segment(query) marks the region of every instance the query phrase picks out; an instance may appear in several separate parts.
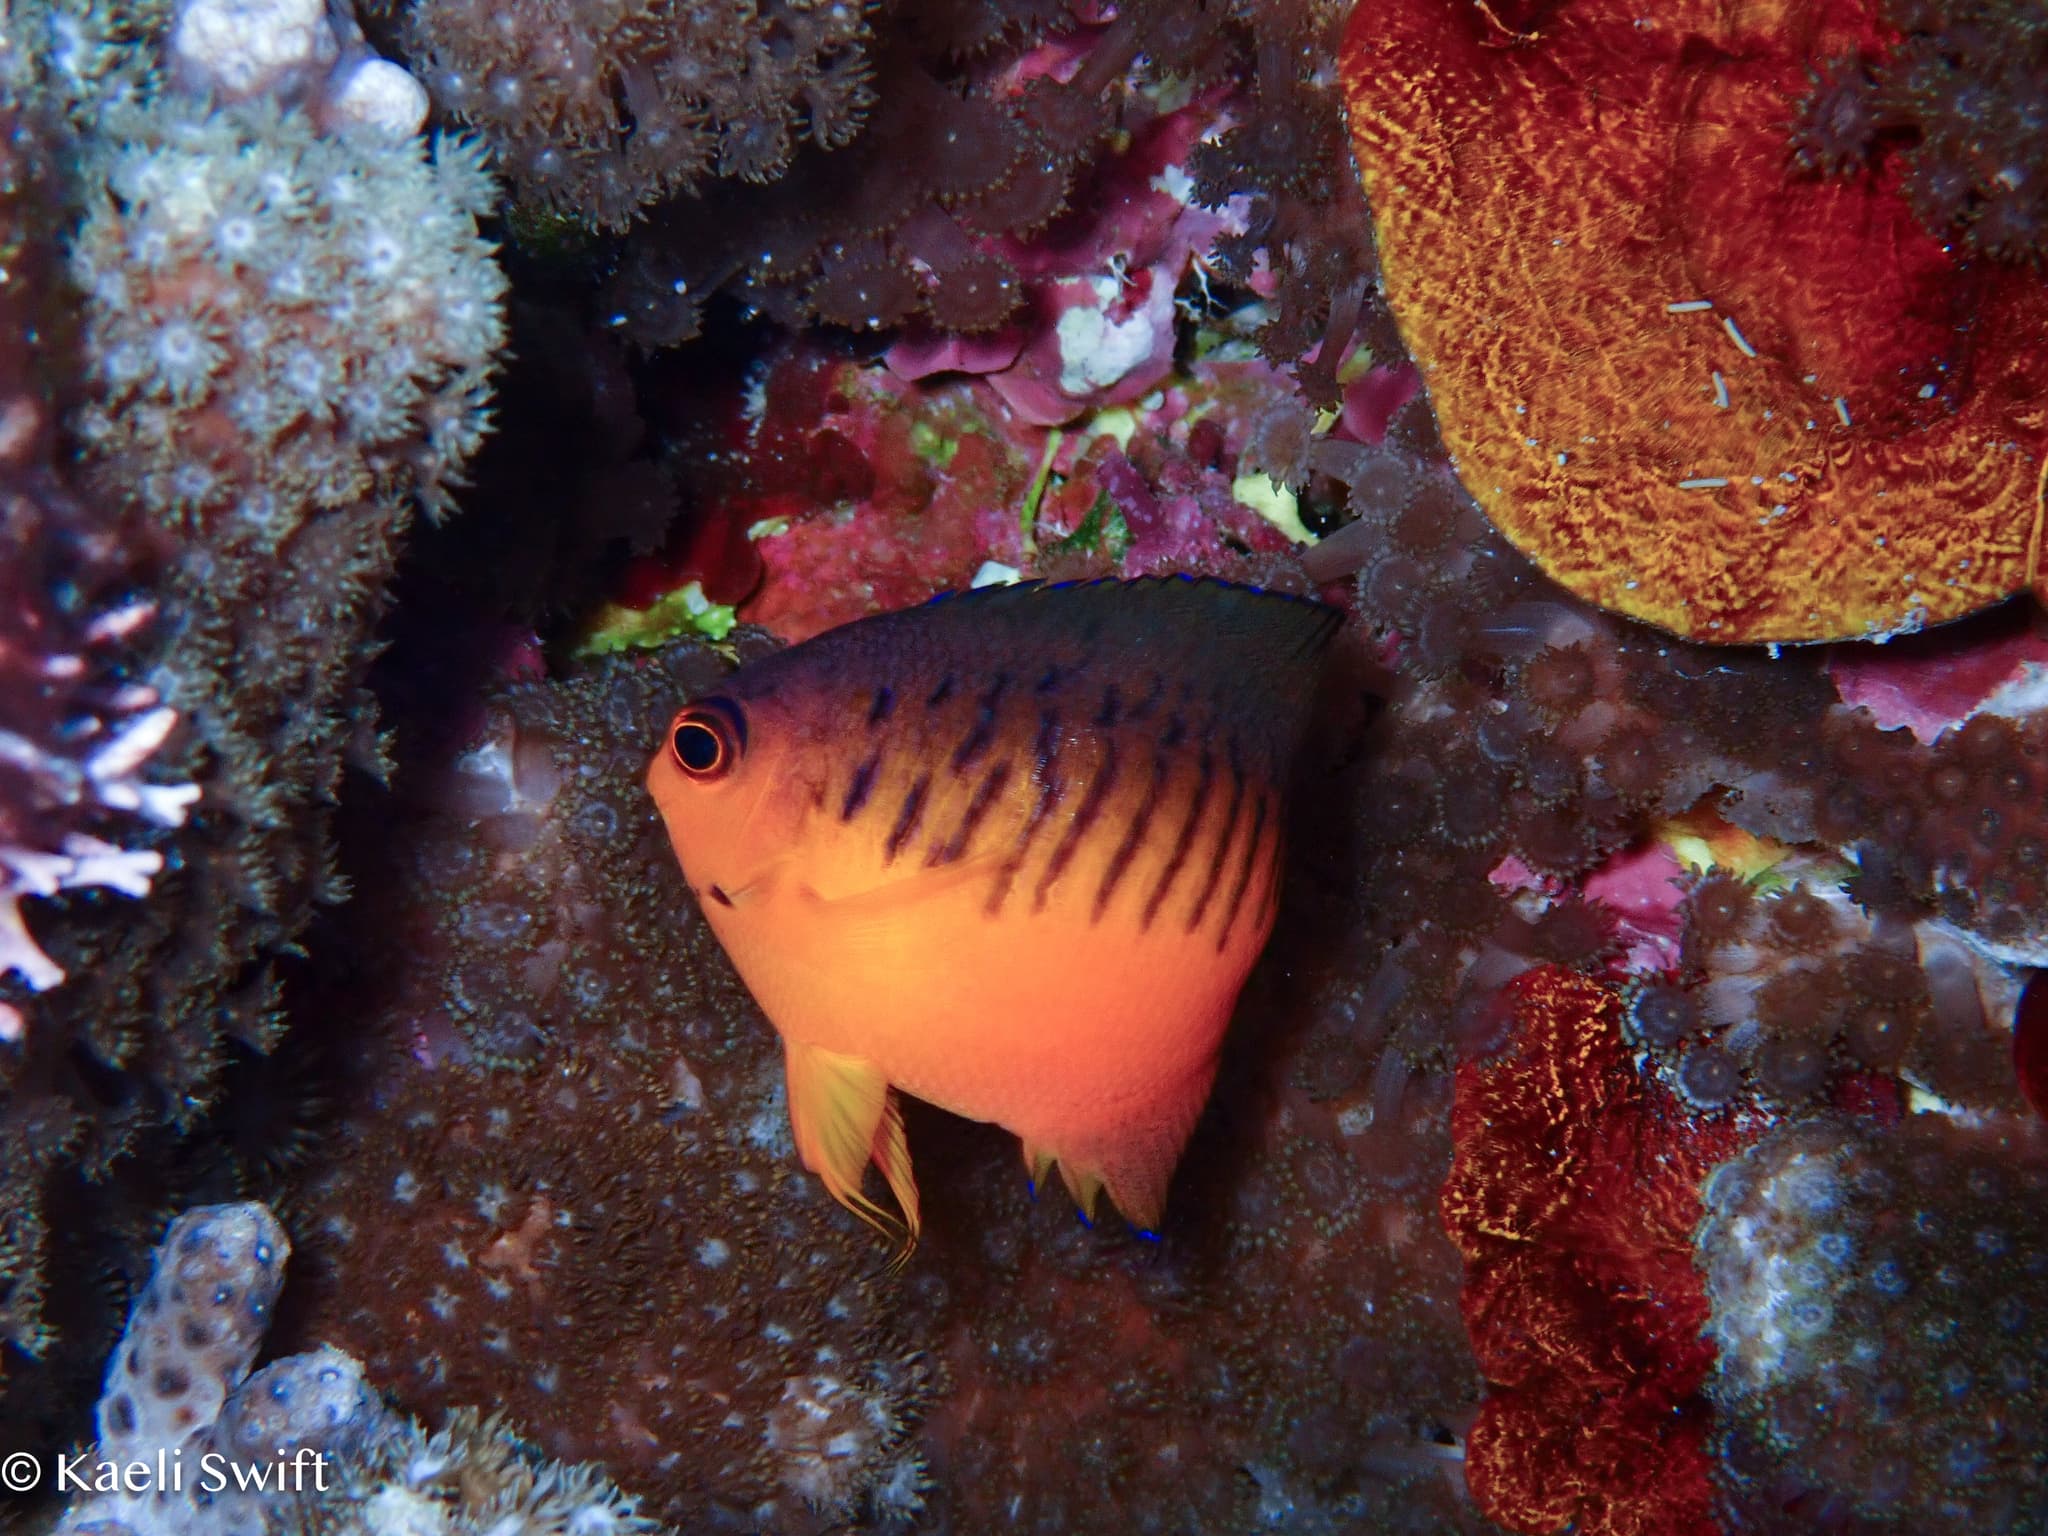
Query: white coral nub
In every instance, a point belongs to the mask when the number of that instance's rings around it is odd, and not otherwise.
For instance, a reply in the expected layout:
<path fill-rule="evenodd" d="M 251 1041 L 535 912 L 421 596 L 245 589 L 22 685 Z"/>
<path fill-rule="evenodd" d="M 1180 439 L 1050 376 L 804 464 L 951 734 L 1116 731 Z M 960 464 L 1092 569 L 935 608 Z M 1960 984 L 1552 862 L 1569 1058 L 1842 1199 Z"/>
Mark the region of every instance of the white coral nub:
<path fill-rule="evenodd" d="M 430 107 L 426 91 L 406 70 L 389 61 L 374 57 L 338 67 L 328 83 L 321 109 L 323 125 L 338 129 L 366 129 L 398 139 L 410 138 L 422 129 Z"/>
<path fill-rule="evenodd" d="M 173 78 L 183 90 L 225 101 L 247 100 L 260 95 L 291 95 L 325 73 L 339 54 L 339 45 L 328 20 L 324 0 L 187 0 L 179 8 L 168 45 Z"/>

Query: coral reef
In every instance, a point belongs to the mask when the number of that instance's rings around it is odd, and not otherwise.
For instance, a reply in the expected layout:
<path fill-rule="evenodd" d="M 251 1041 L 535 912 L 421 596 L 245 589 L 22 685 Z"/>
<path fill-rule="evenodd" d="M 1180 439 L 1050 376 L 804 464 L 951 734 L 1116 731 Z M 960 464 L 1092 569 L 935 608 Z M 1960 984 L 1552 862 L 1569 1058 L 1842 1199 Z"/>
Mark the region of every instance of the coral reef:
<path fill-rule="evenodd" d="M 1804 1504 L 1817 1519 L 1854 1517 L 1862 1530 L 2020 1530 L 2038 1527 L 2048 1506 L 2040 1399 L 2048 1331 L 2048 1257 L 2041 1220 L 2048 1162 L 2038 1125 L 1962 1124 L 1937 1115 L 1916 1115 L 1892 1130 L 1838 1117 L 1792 1122 L 1714 1174 L 1705 1191 L 1710 1214 L 1699 1231 L 1699 1258 L 1714 1311 L 1709 1333 L 1719 1357 L 1709 1389 L 1724 1417 L 1723 1479 L 1732 1529 Z"/>
<path fill-rule="evenodd" d="M 1980 1115 L 2018 1106 L 2011 1037 L 2020 949 L 1987 938 L 1992 912 L 2017 941 L 2040 905 L 2012 862 L 2002 884 L 1958 829 L 1996 809 L 1991 847 L 2027 839 L 1998 783 L 2031 784 L 2038 769 L 2026 615 L 1899 644 L 1887 667 L 1922 680 L 1910 730 L 1864 669 L 1675 642 L 1573 604 L 1494 534 L 1448 472 L 1412 393 L 1376 387 L 1349 436 L 1314 442 L 1303 503 L 1334 500 L 1351 517 L 1301 557 L 1312 578 L 1352 577 L 1357 616 L 1381 646 L 1393 678 L 1362 772 L 1365 926 L 1391 945 L 1370 986 L 1375 1013 L 1408 1017 L 1410 1071 L 1435 1065 L 1420 1042 L 1478 1057 L 1460 1072 L 1461 1103 L 1493 1074 L 1520 1086 L 1520 1034 L 1500 987 L 1542 960 L 1610 979 L 1582 1000 L 1605 1045 L 1573 1043 L 1547 1069 L 1563 1098 L 1503 1089 L 1515 1106 L 1463 1124 L 1458 1181 L 1484 1183 L 1519 1165 L 1549 1175 L 1553 1152 L 1575 1146 L 1606 1181 L 1643 1179 L 1643 1217 L 1681 1210 L 1652 1234 L 1614 1227 L 1604 1203 L 1562 1223 L 1548 1248 L 1488 1236 L 1468 1209 L 1474 1342 L 1498 1382 L 1469 1442 L 1471 1486 L 1494 1516 L 1536 1531 L 1567 1517 L 1657 1527 L 1667 1510 L 1709 1530 L 1717 1519 L 1708 1474 L 1723 1448 L 1699 1385 L 1711 1362 L 1678 1330 L 1629 1332 L 1631 1313 L 1589 1276 L 1617 1264 L 1675 1315 L 1704 1312 L 1684 1251 L 1704 1171 L 1770 1120 L 1833 1105 L 1880 1121 L 1922 1092 Z M 1689 1451 L 1657 1450 L 1643 1429 L 1677 1406 Z M 1555 1376 L 1524 1352 L 1533 1336 L 1555 1349 Z M 1367 1029 L 1349 1046 L 1371 1062 L 1380 1036 Z M 1592 1360 L 1608 1386 L 1587 1398 Z M 1965 731 L 1984 755 L 1964 766 Z"/>
<path fill-rule="evenodd" d="M 794 640 L 871 612 L 906 606 L 974 582 L 985 564 L 1066 579 L 1198 568 L 1248 578 L 1272 572 L 1288 540 L 1238 479 L 1239 450 L 1265 414 L 1287 403 L 1285 378 L 1254 358 L 1217 363 L 1199 380 L 1175 381 L 1151 407 L 1103 411 L 1083 425 L 1054 433 L 1007 410 L 1001 380 L 979 376 L 908 382 L 892 370 L 862 369 L 827 351 L 796 346 L 768 360 L 759 424 L 740 419 L 689 474 L 701 509 L 685 523 L 682 543 L 633 597 L 643 605 L 678 580 L 724 567 L 699 552 L 742 536 L 761 574 L 740 583 L 737 616 Z"/>
<path fill-rule="evenodd" d="M 97 1443 L 73 1463 L 75 1476 L 95 1490 L 70 1502 L 54 1529 L 105 1536 L 228 1536 L 235 1532 L 348 1532 L 371 1536 L 425 1530 L 472 1536 L 513 1527 L 625 1536 L 654 1528 L 595 1468 L 546 1462 L 490 1422 L 460 1411 L 435 1435 L 392 1411 L 365 1381 L 358 1361 L 327 1347 L 273 1360 L 251 1374 L 281 1289 L 291 1245 L 272 1214 L 259 1203 L 195 1208 L 170 1224 L 110 1365 L 97 1410 Z M 145 1468 L 143 1478 L 103 1475 L 110 1468 Z"/>
<path fill-rule="evenodd" d="M 425 91 L 404 69 L 370 51 L 348 6 L 330 8 L 313 0 L 178 0 L 165 42 L 167 75 L 182 93 L 224 104 L 263 99 L 283 107 L 302 109 L 326 131 L 366 130 L 378 136 L 402 140 L 419 133 L 429 108 Z"/>
<path fill-rule="evenodd" d="M 1898 1078 L 1932 1091 L 1948 1103 L 1980 1109 L 2017 1107 L 2007 1030 L 2015 1004 L 2013 984 L 2001 966 L 1985 961 L 1945 921 L 1872 918 L 1848 899 L 1840 875 L 1792 856 L 1751 879 L 1729 869 L 1691 878 L 1679 915 L 1680 966 L 1636 985 L 1628 1003 L 1629 1038 L 1650 1054 L 1670 1088 L 1699 1109 L 1718 1109 L 1750 1098 L 1785 1110 L 1822 1103 L 1856 1073 Z"/>
<path fill-rule="evenodd" d="M 74 267 L 87 292 L 85 335 L 93 394 L 76 419 L 90 475 L 108 496 L 126 495 L 176 543 L 165 581 L 169 633 L 149 672 L 189 722 L 178 761 L 206 791 L 174 886 L 141 923 L 80 922 L 70 939 L 92 984 L 99 1055 L 122 1067 L 150 1031 L 180 1037 L 170 1072 L 152 1074 L 187 1121 L 204 1103 L 223 1002 L 240 1037 L 260 1047 L 273 1038 L 274 987 L 264 964 L 296 941 L 315 902 L 340 896 L 323 825 L 346 765 L 381 771 L 372 704 L 360 690 L 369 641 L 414 503 L 438 513 L 486 424 L 482 398 L 501 332 L 498 275 L 473 223 L 490 196 L 488 179 L 467 149 L 445 140 L 430 163 L 421 144 L 366 132 L 323 138 L 306 118 L 261 103 L 206 113 L 166 96 L 90 169 L 110 192 L 74 238 Z M 147 249 L 155 269 L 133 270 L 126 252 Z M 133 995 L 136 975 L 150 976 L 149 996 Z"/>
<path fill-rule="evenodd" d="M 30 1036 L 28 995 L 62 983 L 67 968 L 38 942 L 24 901 L 68 890 L 143 895 L 164 864 L 150 843 L 152 829 L 181 822 L 197 790 L 171 780 L 154 760 L 177 721 L 159 691 L 126 668 L 157 607 L 144 585 L 159 554 L 145 527 L 77 485 L 58 452 L 56 379 L 66 372 L 72 338 L 50 238 L 61 144 L 26 98 L 29 61 L 13 47 L 0 44 L 0 548 L 0 887 L 0 1198 L 0 1383 L 49 1347 L 50 1229 L 38 1192 L 47 1178 L 79 1150 L 93 1107 L 45 1090 L 71 1041 L 62 1031 Z"/>
<path fill-rule="evenodd" d="M 350 1435 L 349 1482 L 312 1503 L 73 1511 L 74 1526 L 596 1536 L 646 1525 L 608 1481 L 548 1460 L 597 1458 L 648 1513 L 694 1530 L 1584 1530 L 1708 1533 L 2038 1522 L 2037 1175 L 2048 901 L 2041 884 L 2048 630 L 2029 604 L 1874 648 L 1749 649 L 1809 586 L 1837 635 L 1955 614 L 2011 586 L 2038 488 L 2039 274 L 2014 261 L 2039 181 L 2013 130 L 2030 106 L 2028 25 L 1964 4 L 1778 10 L 1790 43 L 1631 15 L 1598 146 L 1573 155 L 1575 50 L 1612 7 L 927 0 L 878 5 L 397 1 L 362 10 L 287 0 L 23 0 L 0 47 L 11 85 L 0 347 L 0 504 L 31 555 L 0 582 L 0 732 L 1 845 L 59 855 L 73 832 L 124 850 L 151 896 L 72 890 L 23 904 L 51 988 L 7 982 L 0 1060 L 0 1440 L 49 1451 L 80 1433 L 130 1295 L 162 1316 L 180 1258 L 147 1275 L 166 1211 L 263 1192 L 298 1249 L 263 1372 L 246 1316 L 219 1357 L 182 1362 L 141 1311 L 115 1359 L 187 1370 L 192 1442 L 243 1456 Z M 677 700 L 763 648 L 951 585 L 1202 570 L 1343 603 L 1356 646 L 1303 774 L 1286 896 L 1155 1244 L 1033 1197 L 1005 1135 L 912 1107 L 925 1240 L 901 1277 L 794 1160 L 774 1038 L 690 903 L 639 783 Z M 1443 50 L 1512 132 L 1437 140 L 1397 39 Z M 1384 274 L 1340 120 L 1348 93 L 1367 161 L 1389 120 L 1459 173 L 1374 192 Z M 1616 593 L 1580 584 L 1557 549 L 1581 496 L 1660 519 L 1613 522 Z M 268 1219 L 242 1209 L 185 1258 L 246 1300 Z M 1804 498 L 1757 524 L 1746 477 L 1697 463 L 1782 447 Z M 1939 483 L 1949 530 L 1998 524 L 1948 573 L 1906 525 Z M 1900 1333 L 1905 1393 L 1869 1391 L 1869 1341 Z M 1872 1288 L 1842 1244 L 1896 1256 L 1903 1294 Z M 516 207 L 493 226 L 480 144 L 501 155 Z M 136 1428 L 175 1405 L 117 1366 Z M 1455 261 L 1475 264 L 1437 312 L 1408 302 Z M 505 430 L 479 441 L 508 326 Z M 415 136 L 424 96 L 480 142 Z M 1739 591 L 1697 581 L 1705 549 L 1737 553 Z M 112 742 L 151 753 L 98 780 L 86 766 Z M 1870 477 L 1886 454 L 1933 467 L 1910 486 Z M 1808 1340 L 1767 1360 L 1756 1325 Z M 1886 608 L 1911 569 L 1928 603 Z"/>
<path fill-rule="evenodd" d="M 1255 978 L 1262 1017 L 1287 1021 L 1279 1063 L 1248 1051 L 1218 1092 L 1226 1130 L 1196 1143 L 1175 1199 L 1187 1208 L 1162 1246 L 1082 1228 L 1062 1201 L 1033 1202 L 1006 1137 L 915 1110 L 910 1133 L 928 1177 L 926 1239 L 906 1277 L 886 1284 L 871 1239 L 792 1158 L 773 1032 L 742 992 L 688 898 L 638 780 L 644 748 L 687 688 L 706 685 L 724 665 L 704 646 L 603 658 L 572 680 L 515 686 L 443 771 L 416 763 L 403 821 L 380 817 L 392 866 L 359 873 L 365 946 L 395 923 L 409 937 L 334 990 L 367 1052 L 340 1109 L 342 1135 L 301 1201 L 305 1266 L 285 1328 L 360 1352 L 373 1379 L 417 1412 L 478 1398 L 497 1402 L 552 1455 L 599 1456 L 658 1510 L 694 1529 L 977 1528 L 999 1518 L 1035 1530 L 1125 1530 L 1131 1509 L 1160 1527 L 1240 1525 L 1261 1510 L 1311 1530 L 1376 1518 L 1464 1528 L 1454 1429 L 1471 1405 L 1452 1249 L 1403 1205 L 1447 1153 L 1444 1097 L 1381 1086 L 1385 1117 L 1369 1135 L 1361 1059 L 1341 1060 L 1360 1003 L 1345 966 L 1330 961 L 1311 1001 Z M 1289 1316 L 1284 1350 L 1244 1331 L 1244 1318 Z M 1116 1386 L 1077 1400 L 1072 1375 L 1101 1369 Z M 1106 1319 L 1122 1319 L 1113 1370 L 1104 1361 Z M 1438 1384 L 1423 1400 L 1391 1386 L 1414 1378 Z M 1292 1082 L 1317 1057 L 1313 1095 Z"/>
<path fill-rule="evenodd" d="M 621 230 L 647 205 L 715 176 L 760 184 L 780 177 L 802 139 L 835 149 L 857 134 L 872 102 L 866 8 L 849 0 L 773 0 L 727 5 L 619 0 L 595 7 L 558 0 L 516 0 L 505 6 L 471 0 L 412 0 L 398 28 L 400 47 L 422 73 L 438 108 L 484 133 L 522 201 Z"/>
<path fill-rule="evenodd" d="M 52 470 L 15 464 L 0 495 L 0 530 L 11 550 L 0 581 L 0 605 L 15 632 L 4 646 L 6 763 L 0 774 L 0 974 L 11 972 L 36 992 L 63 982 L 64 969 L 35 943 L 20 902 L 66 890 L 98 888 L 138 897 L 147 893 L 164 860 L 155 849 L 126 849 L 99 836 L 128 820 L 168 827 L 180 826 L 199 790 L 190 784 L 151 783 L 142 773 L 177 723 L 177 714 L 149 684 L 122 684 L 115 675 L 124 642 L 149 625 L 156 605 L 145 597 L 94 606 L 89 598 L 67 603 L 56 594 L 116 591 L 133 569 L 132 551 L 112 527 L 98 526 Z M 41 436 L 42 405 L 24 392 L 10 401 L 30 438 Z M 26 1029 L 21 1009 L 0 1001 L 0 1040 L 20 1041 Z"/>
<path fill-rule="evenodd" d="M 1892 910 L 1932 910 L 1973 934 L 1996 954 L 2035 965 L 2048 958 L 2048 906 L 2044 906 L 2044 828 L 2040 825 L 2038 784 L 2048 782 L 2048 718 L 2034 712 L 2017 719 L 1987 712 L 1975 715 L 1925 747 L 1898 731 L 1881 737 L 1866 724 L 1849 722 L 1832 745 L 1838 776 L 1815 806 L 1816 829 L 1825 837 L 1850 844 L 1860 861 L 1859 898 Z M 1871 835 L 1868 809 L 1902 800 L 1904 808 L 1889 811 L 1884 836 Z M 1872 775 L 1885 762 L 1883 781 Z"/>
<path fill-rule="evenodd" d="M 22 664 L 62 663 L 25 705 L 10 769 L 41 773 L 31 834 L 57 856 L 9 866 L 36 894 L 103 883 L 152 900 L 128 906 L 78 894 L 45 902 L 26 980 L 48 990 L 0 998 L 12 1034 L 28 1043 L 6 1059 L 8 1161 L 7 1340 L 27 1356 L 47 1355 L 50 1266 L 84 1277 L 74 1311 L 135 1260 L 178 1138 L 208 1114 L 230 1060 L 270 1049 L 280 1034 L 276 966 L 294 954 L 317 902 L 337 899 L 328 828 L 346 765 L 380 771 L 373 704 L 361 687 L 398 546 L 415 505 L 439 515 L 487 425 L 487 385 L 502 341 L 501 276 L 476 227 L 493 194 L 473 149 L 442 139 L 431 156 L 403 94 L 342 11 L 296 5 L 73 6 L 24 6 L 12 88 L 64 174 L 50 181 L 24 276 L 70 277 L 76 292 L 46 301 L 43 417 L 17 418 L 25 464 L 52 445 L 59 413 L 76 460 L 70 504 L 25 481 L 8 523 L 25 556 L 8 567 L 10 613 L 41 627 Z M 37 1418 L 50 1386 L 99 1347 L 90 1325 L 6 1405 Z M 178 828 L 115 846 L 86 824 L 98 806 Z M 50 1207 L 97 1213 L 67 1228 L 63 1255 L 43 1241 Z M 122 1187 L 116 1164 L 143 1144 L 147 1171 Z M 47 726 L 64 731 L 63 757 L 30 752 Z"/>
<path fill-rule="evenodd" d="M 1073 205 L 1113 211 L 1152 152 L 1157 133 L 1220 136 L 1179 180 L 1212 208 L 1237 198 L 1247 219 L 1215 270 L 1272 288 L 1275 311 L 1265 337 L 1274 360 L 1296 363 L 1324 337 L 1323 369 L 1334 370 L 1365 292 L 1370 241 L 1356 196 L 1330 168 L 1341 137 L 1338 98 L 1319 61 L 1331 54 L 1344 7 L 1314 0 L 1278 5 L 1168 3 L 1127 5 L 1112 20 L 1081 6 L 908 5 L 866 49 L 868 120 L 847 148 L 809 150 L 783 163 L 787 109 L 773 88 L 748 104 L 747 139 L 779 146 L 760 173 L 780 178 L 760 189 L 731 183 L 660 206 L 630 242 L 612 295 L 619 322 L 652 347 L 695 336 L 706 297 L 723 287 L 775 320 L 873 330 L 913 323 L 960 336 L 993 333 L 1014 317 L 1035 330 L 1043 314 L 1024 286 Z M 767 38 L 737 45 L 800 60 L 800 37 L 751 7 L 718 13 L 722 29 L 762 28 Z M 860 72 L 857 60 L 816 74 L 826 97 L 837 101 Z M 1245 120 L 1218 118 L 1222 94 L 1244 80 Z M 702 162 L 704 148 L 671 139 L 653 152 Z M 1119 273 L 1106 267 L 1089 275 L 1116 287 Z"/>
<path fill-rule="evenodd" d="M 1851 180 L 1797 174 L 1783 129 L 1814 70 L 1836 55 L 1876 52 L 1879 6 L 1777 7 L 1733 17 L 1706 3 L 1670 9 L 1649 29 L 1628 5 L 1574 6 L 1523 36 L 1485 7 L 1448 19 L 1431 0 L 1356 9 L 1343 61 L 1356 148 L 1378 229 L 1385 287 L 1467 484 L 1514 543 L 1580 597 L 1699 640 L 1755 642 L 1886 636 L 1977 610 L 2034 581 L 2039 472 L 2048 416 L 2040 339 L 2048 328 L 2048 294 L 2031 268 L 1977 268 L 1920 223 L 1900 190 L 1896 161 Z M 1994 156 L 2004 140 L 1971 109 L 1972 153 Z M 1607 88 L 1621 58 L 1633 86 L 1618 97 Z"/>
<path fill-rule="evenodd" d="M 9 553 L 0 580 L 0 801 L 0 972 L 39 992 L 60 983 L 65 973 L 32 938 L 20 902 L 66 889 L 103 888 L 141 896 L 163 865 L 160 853 L 115 845 L 101 835 L 130 823 L 177 826 L 198 792 L 192 786 L 150 783 L 143 772 L 178 718 L 154 688 L 118 676 L 126 648 L 154 617 L 155 603 L 123 590 L 150 567 L 148 540 L 112 506 L 80 495 L 56 459 L 55 400 L 47 378 L 58 295 L 47 257 L 44 203 L 51 195 L 56 147 L 24 104 L 25 62 L 13 54 L 0 62 L 0 294 L 0 534 Z M 0 999 L 0 1041 L 20 1042 L 26 1025 L 19 1009 Z"/>
<path fill-rule="evenodd" d="M 490 179 L 472 146 L 442 138 L 429 161 L 422 141 L 360 131 L 323 136 L 306 116 L 265 105 L 200 112 L 174 95 L 121 124 L 88 170 L 90 212 L 71 242 L 73 275 L 86 296 L 84 343 L 93 395 L 75 427 L 102 479 L 128 490 L 154 518 L 227 544 L 214 558 L 232 564 L 239 544 L 274 550 L 302 520 L 369 501 L 411 499 L 438 516 L 487 425 L 482 403 L 503 331 L 498 306 L 504 283 L 474 225 L 494 201 Z"/>

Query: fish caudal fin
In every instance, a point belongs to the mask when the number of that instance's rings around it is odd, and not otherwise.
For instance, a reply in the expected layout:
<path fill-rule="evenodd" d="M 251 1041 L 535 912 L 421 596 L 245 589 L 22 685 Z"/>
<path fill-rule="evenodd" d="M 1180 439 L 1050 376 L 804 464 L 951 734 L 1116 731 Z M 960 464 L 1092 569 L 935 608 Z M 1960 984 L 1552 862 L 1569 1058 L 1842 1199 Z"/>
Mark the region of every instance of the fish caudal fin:
<path fill-rule="evenodd" d="M 900 1109 L 881 1070 L 868 1060 L 794 1042 L 784 1043 L 788 1103 L 794 1140 L 804 1165 L 819 1176 L 835 1199 L 886 1235 L 903 1240 L 897 1263 L 906 1262 L 921 1230 L 919 1203 Z M 870 1199 L 861 1187 L 868 1162 L 877 1164 L 903 1212 L 899 1220 Z"/>

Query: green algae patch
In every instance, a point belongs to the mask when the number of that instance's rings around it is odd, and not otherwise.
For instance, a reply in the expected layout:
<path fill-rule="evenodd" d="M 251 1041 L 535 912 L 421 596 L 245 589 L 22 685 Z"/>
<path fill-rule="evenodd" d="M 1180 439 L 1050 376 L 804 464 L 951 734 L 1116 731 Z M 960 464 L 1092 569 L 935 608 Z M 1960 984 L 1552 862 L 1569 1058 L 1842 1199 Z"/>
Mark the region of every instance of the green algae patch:
<path fill-rule="evenodd" d="M 693 580 L 642 609 L 631 609 L 615 604 L 604 604 L 574 650 L 577 656 L 609 655 L 632 649 L 653 649 L 680 638 L 702 638 L 717 642 L 725 640 L 738 621 L 731 605 L 712 603 L 704 595 L 700 583 Z"/>

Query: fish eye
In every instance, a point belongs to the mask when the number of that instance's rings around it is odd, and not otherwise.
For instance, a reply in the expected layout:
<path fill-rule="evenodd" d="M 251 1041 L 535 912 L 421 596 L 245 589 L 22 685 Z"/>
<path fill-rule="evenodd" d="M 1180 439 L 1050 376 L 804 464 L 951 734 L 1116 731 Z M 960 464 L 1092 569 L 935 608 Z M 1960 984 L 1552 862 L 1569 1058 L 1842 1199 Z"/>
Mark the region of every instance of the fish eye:
<path fill-rule="evenodd" d="M 672 758 L 687 775 L 701 782 L 721 778 L 736 765 L 744 739 L 744 730 L 736 707 L 723 700 L 709 700 L 682 710 L 672 724 L 669 742 Z"/>

